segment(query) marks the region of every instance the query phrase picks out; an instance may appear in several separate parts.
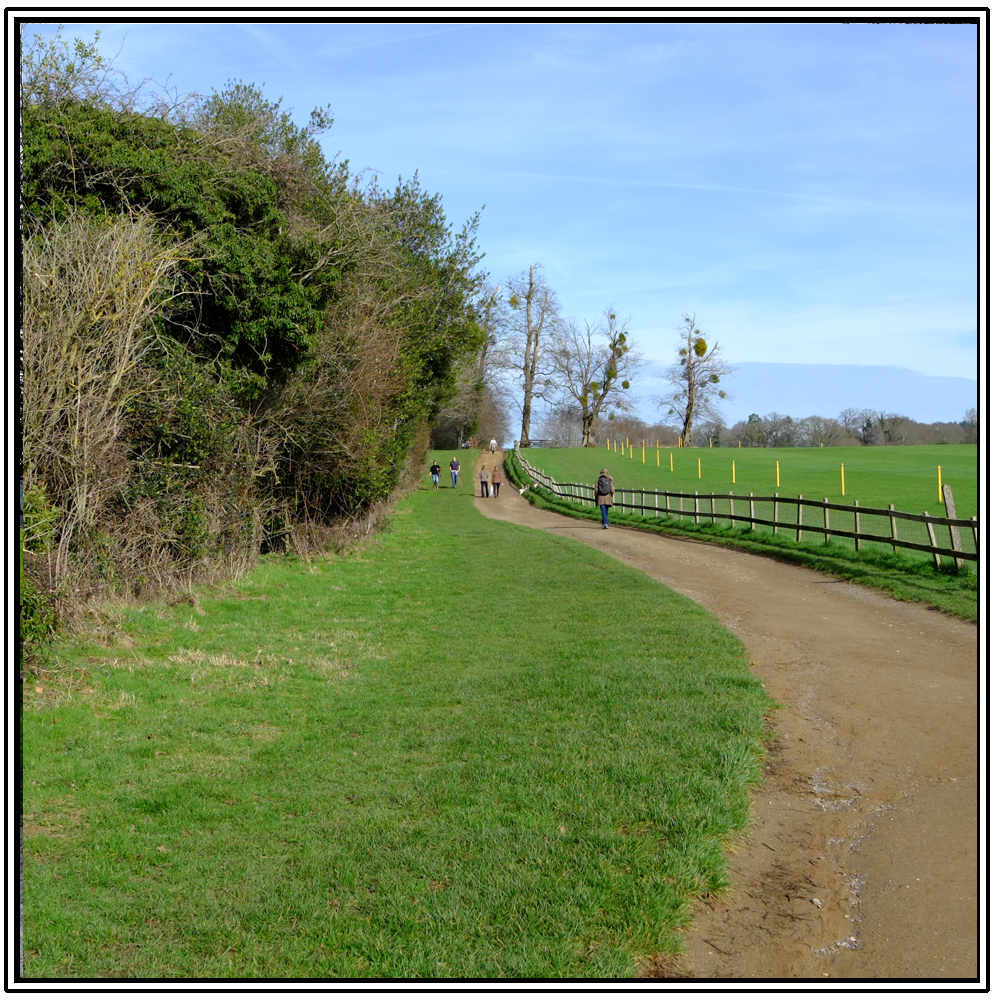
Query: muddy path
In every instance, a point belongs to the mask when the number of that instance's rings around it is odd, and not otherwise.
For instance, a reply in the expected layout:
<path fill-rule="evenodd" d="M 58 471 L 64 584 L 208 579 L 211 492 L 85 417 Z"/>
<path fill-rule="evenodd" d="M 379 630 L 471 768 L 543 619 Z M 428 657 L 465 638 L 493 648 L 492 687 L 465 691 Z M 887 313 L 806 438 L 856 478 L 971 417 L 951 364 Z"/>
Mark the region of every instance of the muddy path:
<path fill-rule="evenodd" d="M 724 897 L 697 902 L 682 961 L 659 970 L 662 975 L 699 978 L 974 978 L 978 976 L 978 735 L 977 627 L 934 611 L 898 601 L 803 568 L 712 545 L 570 519 L 531 507 L 506 480 L 498 498 L 474 500 L 482 514 L 582 541 L 641 570 L 708 609 L 745 642 L 752 668 L 782 707 L 775 715 L 776 737 L 770 747 L 765 784 L 754 796 L 754 822 L 731 852 L 731 891 Z"/>

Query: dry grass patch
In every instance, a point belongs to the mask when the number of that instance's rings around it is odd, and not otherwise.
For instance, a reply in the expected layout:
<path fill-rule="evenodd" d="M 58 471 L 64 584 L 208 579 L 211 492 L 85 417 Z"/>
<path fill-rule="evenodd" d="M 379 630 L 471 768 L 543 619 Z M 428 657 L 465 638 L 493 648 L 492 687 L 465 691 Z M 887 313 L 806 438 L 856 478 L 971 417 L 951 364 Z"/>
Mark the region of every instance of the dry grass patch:
<path fill-rule="evenodd" d="M 48 808 L 37 812 L 24 814 L 22 818 L 23 835 L 26 841 L 42 836 L 60 840 L 65 840 L 79 835 L 87 823 L 85 819 L 88 810 L 79 807 L 71 797 L 67 796 L 50 801 Z"/>

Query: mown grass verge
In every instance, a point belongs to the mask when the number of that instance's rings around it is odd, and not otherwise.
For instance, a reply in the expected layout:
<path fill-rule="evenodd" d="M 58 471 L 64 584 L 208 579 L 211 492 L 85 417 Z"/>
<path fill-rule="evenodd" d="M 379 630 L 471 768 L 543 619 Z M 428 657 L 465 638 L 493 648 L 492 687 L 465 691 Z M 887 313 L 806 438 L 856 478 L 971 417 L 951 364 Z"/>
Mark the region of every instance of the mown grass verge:
<path fill-rule="evenodd" d="M 22 712 L 26 977 L 629 977 L 641 970 L 643 957 L 678 951 L 689 898 L 726 885 L 725 843 L 748 821 L 748 788 L 759 780 L 765 714 L 773 704 L 747 667 L 741 643 L 694 603 L 588 547 L 479 516 L 465 490 L 417 491 L 398 506 L 391 531 L 360 555 L 305 562 L 275 555 L 229 590 L 201 591 L 187 603 L 130 612 L 123 645 L 61 639 L 47 672 L 25 681 Z"/>
<path fill-rule="evenodd" d="M 714 544 L 742 549 L 817 570 L 883 592 L 903 601 L 922 602 L 933 608 L 973 622 L 978 622 L 978 575 L 965 568 L 958 570 L 945 566 L 937 570 L 930 560 L 912 558 L 900 553 L 868 551 L 852 552 L 837 544 L 805 546 L 783 537 L 750 532 L 749 528 L 732 528 L 718 524 L 697 524 L 675 517 L 656 519 L 615 511 L 609 512 L 612 523 L 660 534 L 698 538 Z M 534 505 L 571 517 L 600 521 L 600 511 L 565 500 L 544 489 L 533 487 L 524 494 Z M 508 477 L 520 487 L 530 483 L 511 450 L 504 459 Z"/>

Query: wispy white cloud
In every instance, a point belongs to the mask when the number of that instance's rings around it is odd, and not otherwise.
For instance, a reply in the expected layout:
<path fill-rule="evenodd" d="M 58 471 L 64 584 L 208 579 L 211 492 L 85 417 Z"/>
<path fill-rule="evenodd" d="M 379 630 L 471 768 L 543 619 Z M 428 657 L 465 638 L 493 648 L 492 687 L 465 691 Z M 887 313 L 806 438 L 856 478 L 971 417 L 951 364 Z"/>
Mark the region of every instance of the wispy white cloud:
<path fill-rule="evenodd" d="M 866 212 L 876 211 L 880 212 L 953 217 L 969 219 L 976 218 L 973 206 L 960 209 L 911 204 L 867 201 L 796 192 L 718 184 L 653 180 L 635 177 L 601 177 L 567 174 L 556 174 L 519 171 L 499 171 L 497 176 L 526 179 L 600 185 L 612 187 L 630 186 L 676 190 L 753 195 L 799 202 L 820 208 Z"/>
<path fill-rule="evenodd" d="M 379 38 L 361 43 L 349 45 L 332 45 L 322 46 L 310 53 L 314 57 L 326 57 L 345 54 L 383 46 L 404 44 L 421 41 L 428 38 L 460 32 L 467 32 L 475 26 L 464 24 L 447 25 L 433 30 L 412 32 L 398 35 L 388 38 Z"/>

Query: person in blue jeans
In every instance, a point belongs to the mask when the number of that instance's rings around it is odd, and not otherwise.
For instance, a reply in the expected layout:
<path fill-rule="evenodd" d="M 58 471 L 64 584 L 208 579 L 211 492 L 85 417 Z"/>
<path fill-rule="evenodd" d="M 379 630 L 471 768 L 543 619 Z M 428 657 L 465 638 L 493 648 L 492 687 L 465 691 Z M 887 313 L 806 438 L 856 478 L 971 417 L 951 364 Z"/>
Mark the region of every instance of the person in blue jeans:
<path fill-rule="evenodd" d="M 600 507 L 602 519 L 602 529 L 607 529 L 609 525 L 608 510 L 614 503 L 614 490 L 613 479 L 606 468 L 599 474 L 595 488 L 595 504 Z"/>
<path fill-rule="evenodd" d="M 453 488 L 457 488 L 457 481 L 461 466 L 456 457 L 453 458 L 449 465 L 452 481 Z"/>

